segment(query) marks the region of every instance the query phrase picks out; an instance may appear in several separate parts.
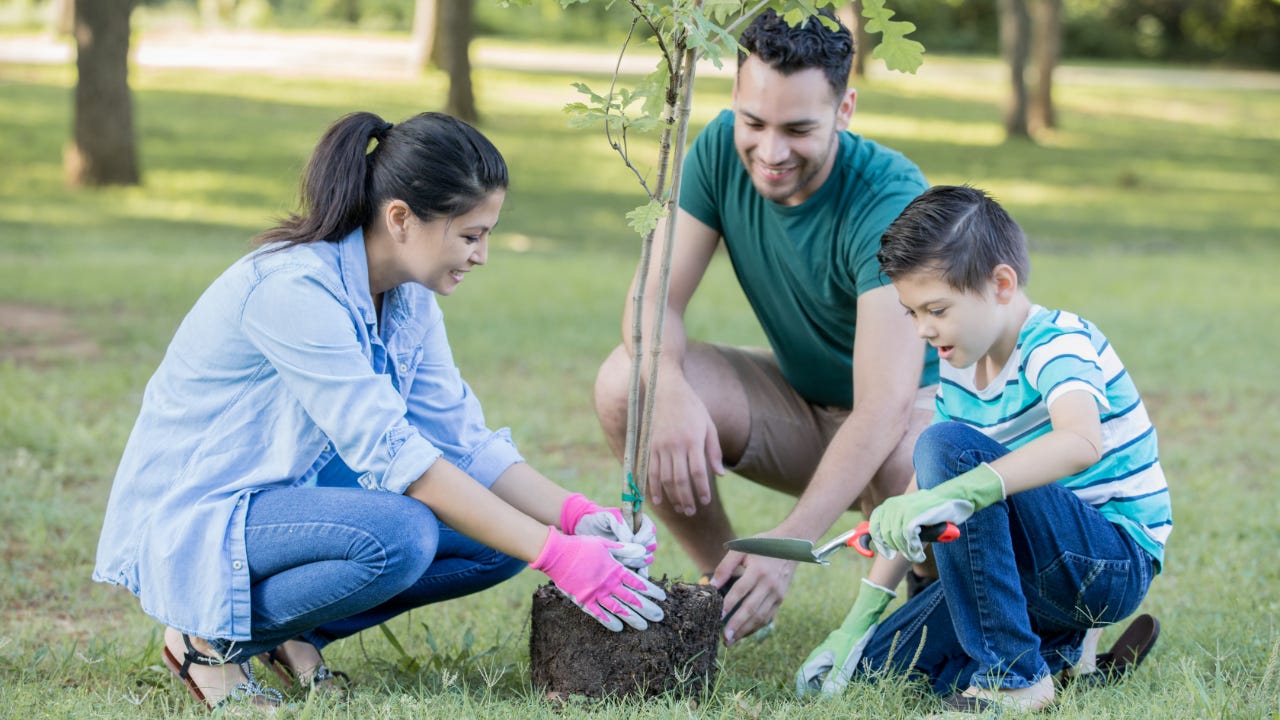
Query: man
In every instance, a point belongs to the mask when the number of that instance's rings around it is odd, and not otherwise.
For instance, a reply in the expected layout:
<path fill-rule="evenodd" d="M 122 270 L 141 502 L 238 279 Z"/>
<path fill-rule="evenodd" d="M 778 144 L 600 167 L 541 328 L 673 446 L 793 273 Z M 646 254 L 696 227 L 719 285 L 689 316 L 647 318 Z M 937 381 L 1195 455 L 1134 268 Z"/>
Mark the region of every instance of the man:
<path fill-rule="evenodd" d="M 875 258 L 882 232 L 909 202 L 928 187 L 920 171 L 903 156 L 846 131 L 857 97 L 847 84 L 854 48 L 848 29 L 828 30 L 814 17 L 795 29 L 770 10 L 757 18 L 742 34 L 732 112 L 725 111 L 697 137 L 685 162 L 654 410 L 648 485 L 652 509 L 726 598 L 726 645 L 770 623 L 790 584 L 796 563 L 725 551 L 722 544 L 735 536 L 711 476 L 731 471 L 756 482 L 800 497 L 792 512 L 766 536 L 819 539 L 850 506 L 868 513 L 885 498 L 902 492 L 910 480 L 913 440 L 930 420 L 938 360 L 918 337 Z M 722 237 L 741 284 L 769 340 L 773 352 L 708 344 L 687 339 L 682 316 Z M 631 352 L 631 302 L 624 306 L 623 343 L 604 362 L 596 382 L 596 409 L 611 446 L 620 458 L 625 439 L 626 395 Z M 647 377 L 658 273 L 656 260 L 649 273 L 644 321 Z M 653 257 L 661 257 L 665 234 L 660 225 Z"/>

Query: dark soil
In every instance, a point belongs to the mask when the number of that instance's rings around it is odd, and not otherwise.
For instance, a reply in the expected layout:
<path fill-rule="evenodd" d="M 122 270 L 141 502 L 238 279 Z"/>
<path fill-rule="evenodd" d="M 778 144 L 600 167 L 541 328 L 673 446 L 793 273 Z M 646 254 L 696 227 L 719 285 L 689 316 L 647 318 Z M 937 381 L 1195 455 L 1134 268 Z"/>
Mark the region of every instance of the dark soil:
<path fill-rule="evenodd" d="M 641 632 L 625 626 L 622 632 L 613 633 L 577 607 L 569 598 L 550 584 L 538 588 L 533 597 L 530 649 L 531 673 L 533 684 L 554 696 L 581 695 L 592 697 L 621 696 L 653 697 L 669 691 L 699 694 L 712 684 L 716 670 L 722 598 L 713 586 L 671 582 L 664 578 L 656 583 L 666 591 L 667 600 L 660 603 L 666 618 Z"/>

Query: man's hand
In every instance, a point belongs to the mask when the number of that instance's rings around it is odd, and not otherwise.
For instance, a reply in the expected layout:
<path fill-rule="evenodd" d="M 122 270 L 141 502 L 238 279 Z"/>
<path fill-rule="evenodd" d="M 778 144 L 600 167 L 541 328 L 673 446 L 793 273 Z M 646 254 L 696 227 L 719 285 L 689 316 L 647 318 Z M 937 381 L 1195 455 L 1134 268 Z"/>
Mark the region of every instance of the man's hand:
<path fill-rule="evenodd" d="M 658 543 L 653 520 L 642 514 L 640 528 L 634 533 L 625 521 L 621 509 L 614 507 L 602 508 L 581 494 L 575 493 L 568 496 L 562 505 L 560 515 L 560 528 L 565 534 L 598 536 L 625 545 L 640 545 L 646 551 L 638 557 L 628 547 L 613 551 L 616 559 L 632 570 L 643 571 L 653 562 Z"/>
<path fill-rule="evenodd" d="M 864 650 L 878 627 L 880 617 L 896 593 L 864 578 L 861 589 L 851 609 L 840 626 L 829 634 L 825 640 L 811 652 L 796 675 L 796 688 L 799 696 L 818 689 L 825 694 L 838 694 L 846 687 L 853 672 L 861 660 Z"/>
<path fill-rule="evenodd" d="M 741 569 L 738 578 L 724 598 L 726 620 L 723 632 L 726 646 L 730 646 L 738 639 L 747 636 L 765 626 L 772 620 L 788 589 L 797 565 L 794 561 L 784 560 L 730 551 L 717 567 L 711 583 L 720 588 Z"/>
<path fill-rule="evenodd" d="M 924 562 L 925 557 L 919 531 L 922 526 L 948 522 L 959 525 L 969 518 L 973 513 L 1005 498 L 1004 480 L 987 462 L 936 487 L 886 499 L 872 514 L 869 520 L 870 534 L 879 552 L 889 559 L 901 552 L 914 563 Z"/>
<path fill-rule="evenodd" d="M 724 471 L 718 433 L 707 408 L 682 376 L 673 373 L 660 382 L 655 400 L 650 443 L 649 486 L 650 499 L 656 504 L 667 502 L 676 511 L 689 517 L 697 511 L 697 504 L 707 505 L 711 498 L 710 474 L 723 475 Z"/>

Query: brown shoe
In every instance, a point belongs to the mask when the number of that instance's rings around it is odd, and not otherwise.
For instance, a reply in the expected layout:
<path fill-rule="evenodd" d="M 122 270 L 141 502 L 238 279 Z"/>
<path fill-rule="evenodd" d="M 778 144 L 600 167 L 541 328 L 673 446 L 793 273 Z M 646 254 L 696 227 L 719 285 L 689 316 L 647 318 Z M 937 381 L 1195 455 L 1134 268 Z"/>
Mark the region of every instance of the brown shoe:
<path fill-rule="evenodd" d="M 1135 618 L 1107 652 L 1097 655 L 1095 671 L 1074 676 L 1063 674 L 1062 681 L 1064 685 L 1074 684 L 1084 687 L 1099 687 L 1119 682 L 1126 675 L 1141 664 L 1154 645 L 1159 635 L 1160 627 L 1158 620 L 1148 613 Z"/>

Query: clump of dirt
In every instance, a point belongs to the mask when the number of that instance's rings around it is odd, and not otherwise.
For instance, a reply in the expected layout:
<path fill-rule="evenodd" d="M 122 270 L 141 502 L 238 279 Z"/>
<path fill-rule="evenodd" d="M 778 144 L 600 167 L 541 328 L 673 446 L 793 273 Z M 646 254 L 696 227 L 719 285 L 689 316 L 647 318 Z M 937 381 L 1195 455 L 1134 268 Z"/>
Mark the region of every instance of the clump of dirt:
<path fill-rule="evenodd" d="M 9 361 L 19 365 L 43 367 L 62 360 L 91 359 L 99 355 L 100 349 L 96 343 L 74 327 L 67 314 L 61 310 L 35 305 L 0 303 L 0 364 Z"/>
<path fill-rule="evenodd" d="M 721 626 L 722 597 L 713 586 L 671 582 L 664 578 L 656 583 L 667 593 L 667 600 L 660 603 L 666 618 L 641 632 L 628 627 L 614 634 L 578 608 L 567 596 L 550 584 L 540 587 L 533 596 L 530 656 L 532 683 L 554 697 L 581 695 L 595 698 L 618 696 L 649 698 L 671 691 L 687 694 L 702 694 L 714 681 Z"/>

